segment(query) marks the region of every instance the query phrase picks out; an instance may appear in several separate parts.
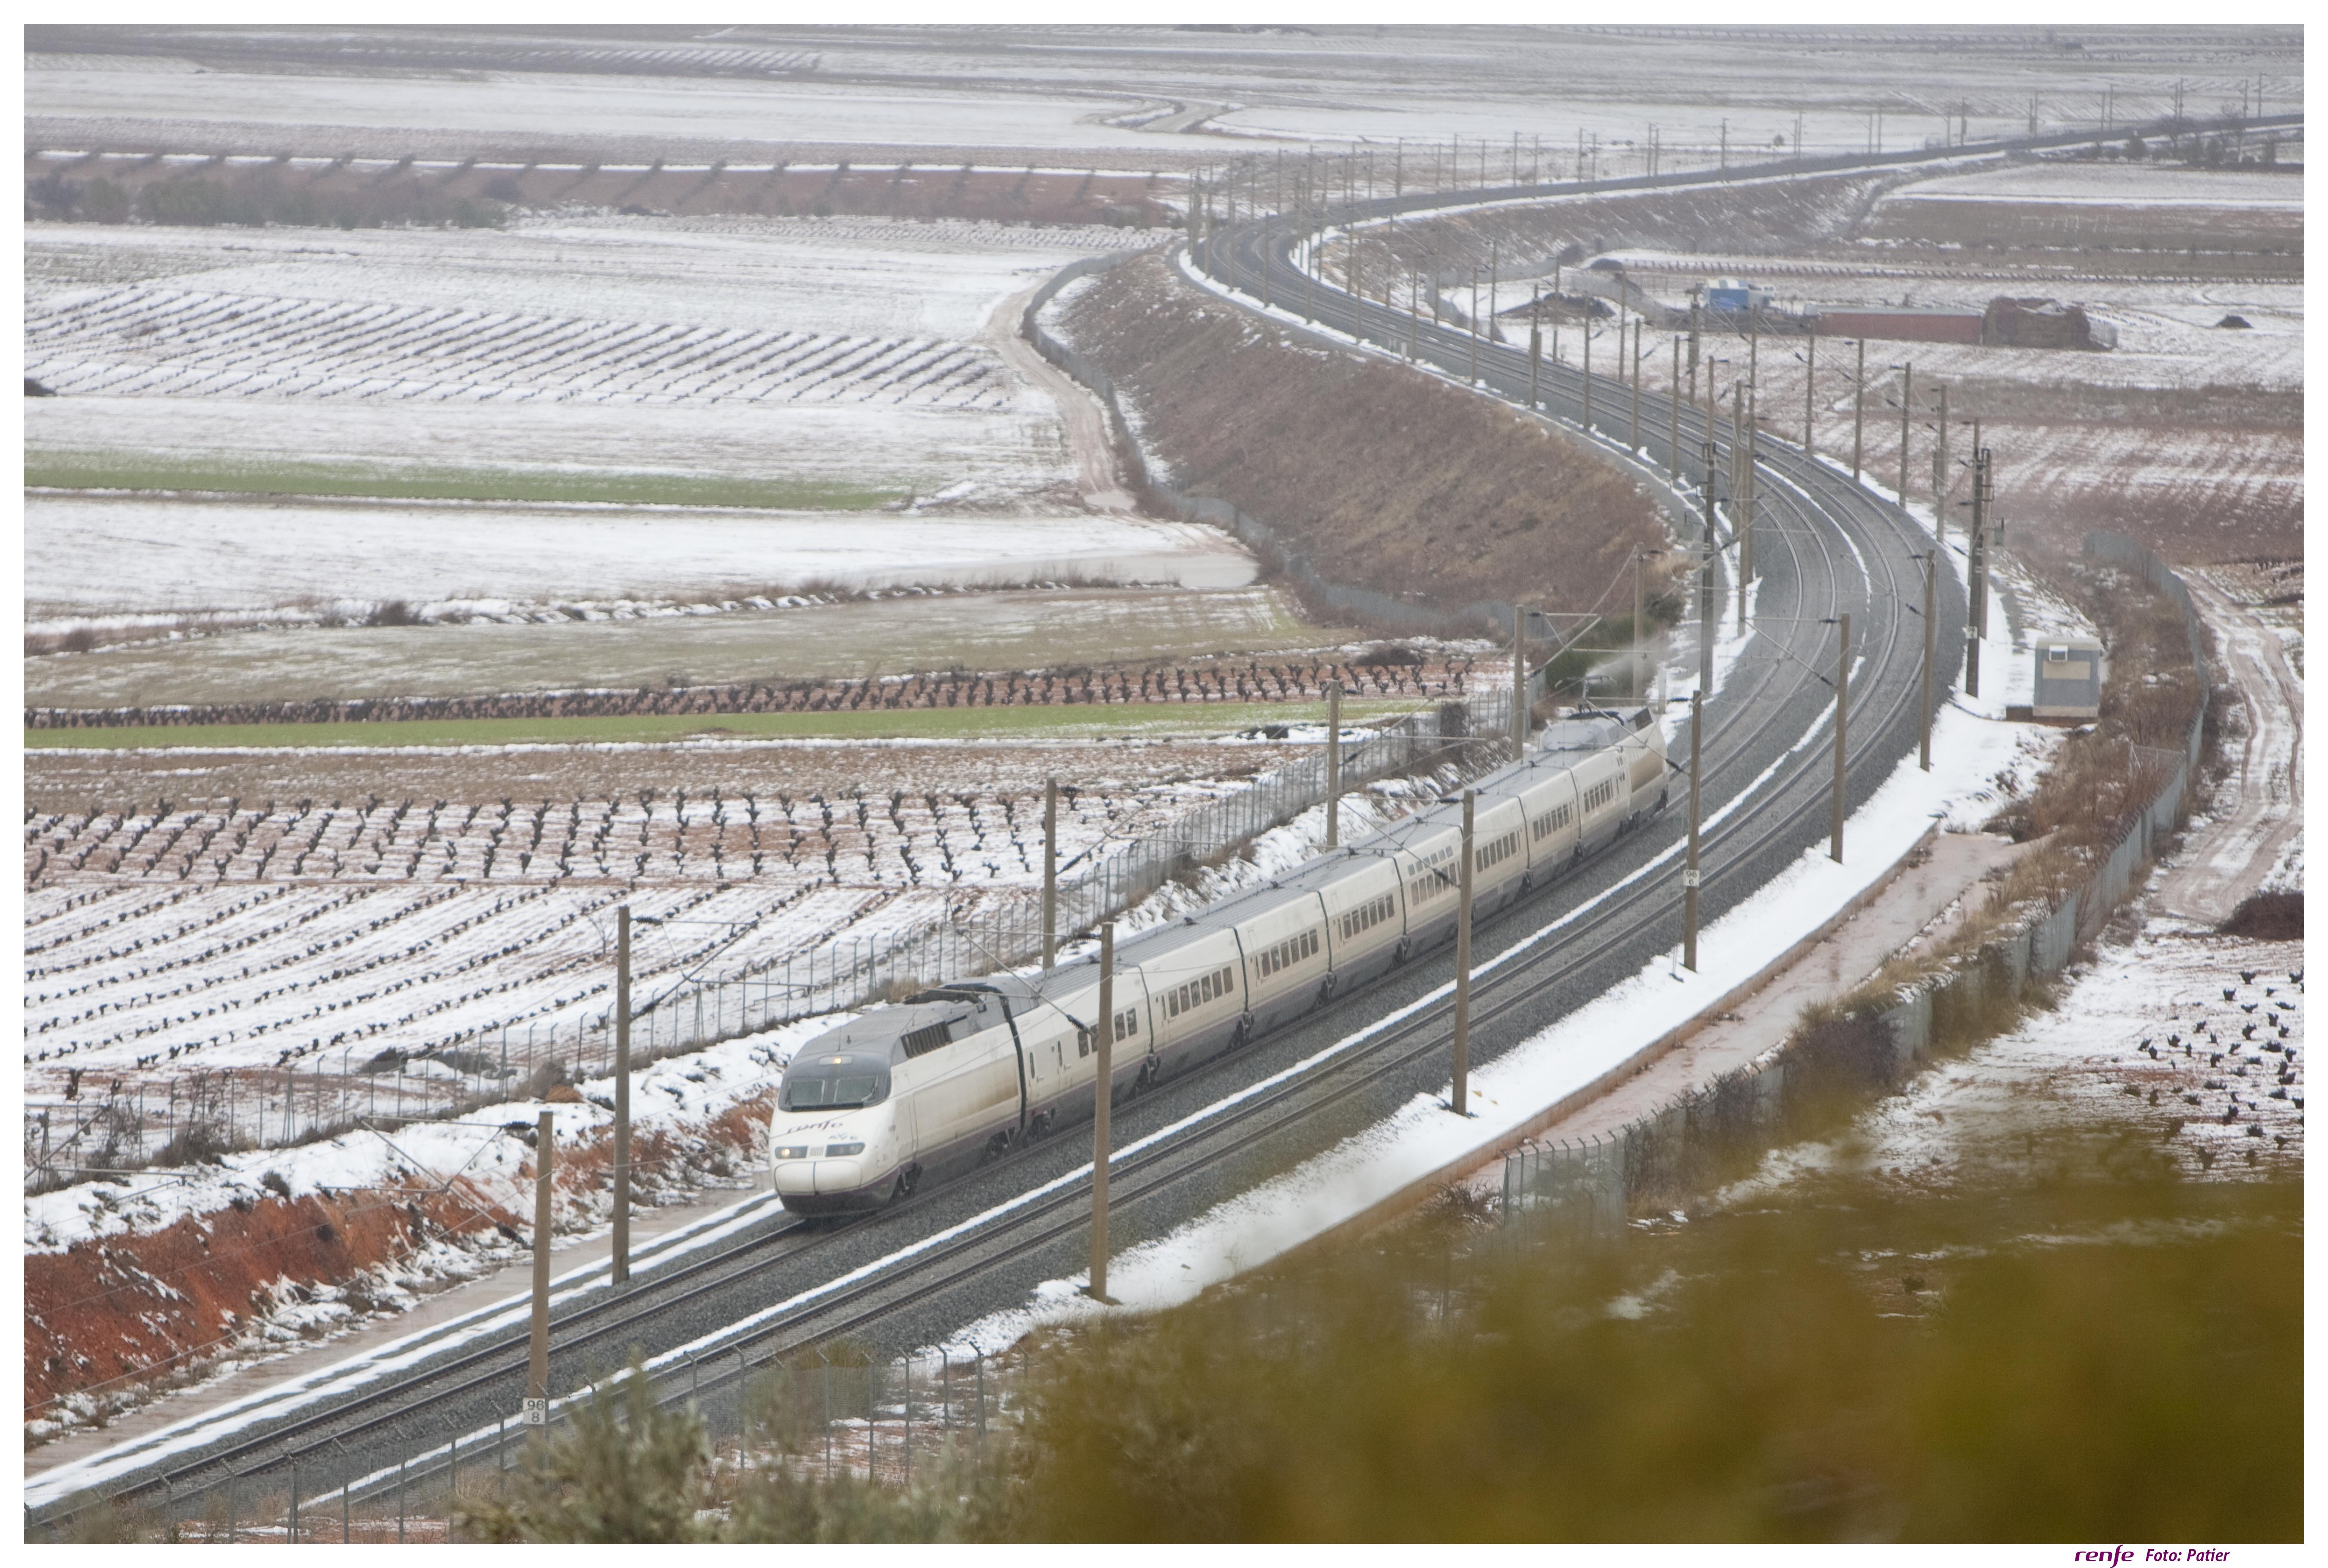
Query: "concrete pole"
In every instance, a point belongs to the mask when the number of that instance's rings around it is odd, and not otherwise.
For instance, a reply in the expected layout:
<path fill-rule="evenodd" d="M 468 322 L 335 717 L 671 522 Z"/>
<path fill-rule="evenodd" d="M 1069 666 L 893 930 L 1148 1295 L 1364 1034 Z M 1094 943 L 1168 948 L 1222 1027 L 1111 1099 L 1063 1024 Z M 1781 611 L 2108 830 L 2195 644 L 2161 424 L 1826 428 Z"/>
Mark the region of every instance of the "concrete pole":
<path fill-rule="evenodd" d="M 1693 405 L 1696 402 L 1697 380 L 1701 354 L 1702 296 L 1700 288 L 1694 286 L 1691 291 L 1689 323 L 1687 332 L 1688 348 L 1689 400 Z"/>
<path fill-rule="evenodd" d="M 1705 437 L 1710 452 L 1718 445 L 1718 399 L 1713 366 L 1710 360 L 1705 366 Z M 1709 463 L 1709 484 L 1713 471 Z"/>
<path fill-rule="evenodd" d="M 1977 494 L 1978 589 L 1973 614 L 1980 639 L 1985 642 L 1989 629 L 1988 577 L 1991 547 L 1995 528 L 1992 513 L 1994 505 L 1993 466 L 1986 448 L 1981 444 L 1978 422 L 1974 427 L 1975 484 Z"/>
<path fill-rule="evenodd" d="M 1976 417 L 1971 422 L 1971 450 L 1974 455 L 1976 472 L 1975 478 L 1976 486 L 1979 481 L 1978 467 L 1978 455 L 1984 449 L 1982 441 L 1981 420 Z M 1997 531 L 1995 521 L 1984 509 L 1984 534 L 1991 537 Z M 1985 629 L 1985 605 L 1984 601 L 1981 610 L 1984 619 L 1983 624 Z M 1985 501 L 1993 501 L 1993 496 L 1988 496 Z"/>
<path fill-rule="evenodd" d="M 1338 799 L 1340 792 L 1340 728 L 1341 684 L 1338 680 L 1327 683 L 1328 718 L 1328 743 L 1326 756 L 1327 806 L 1325 845 L 1328 850 L 1338 847 Z"/>
<path fill-rule="evenodd" d="M 1922 771 L 1930 772 L 1933 713 L 1933 690 L 1936 634 L 1936 575 L 1939 551 L 1937 545 L 1926 557 L 1925 589 L 1923 611 L 1923 656 L 1921 690 L 1921 721 L 1920 748 L 1920 766 Z"/>
<path fill-rule="evenodd" d="M 1525 648 L 1525 631 L 1528 610 L 1516 600 L 1512 671 L 1513 690 L 1513 709 L 1511 730 L 1516 757 L 1525 756 L 1529 723 L 1526 698 L 1526 664 Z"/>
<path fill-rule="evenodd" d="M 1593 336 L 1590 324 L 1591 319 L 1588 313 L 1580 325 L 1580 335 L 1582 344 L 1582 428 L 1589 435 L 1591 428 L 1591 345 Z"/>
<path fill-rule="evenodd" d="M 1747 451 L 1747 395 L 1751 383 L 1743 380 L 1733 380 L 1732 390 L 1732 438 L 1730 456 L 1730 471 L 1734 513 L 1742 501 L 1746 485 L 1745 465 Z M 1733 518 L 1733 532 L 1737 526 Z"/>
<path fill-rule="evenodd" d="M 617 971 L 615 1011 L 615 1118 L 613 1170 L 614 1180 L 611 1281 L 615 1285 L 626 1284 L 630 1278 L 628 1263 L 631 1153 L 629 1089 L 630 1056 L 631 913 L 626 904 L 617 910 Z"/>
<path fill-rule="evenodd" d="M 1470 332 L 1469 335 L 1469 384 L 1478 385 L 1479 328 L 1478 313 L 1478 268 L 1475 266 L 1472 269 L 1470 289 Z"/>
<path fill-rule="evenodd" d="M 1972 516 L 1969 541 L 1968 592 L 1972 600 L 1967 619 L 1966 693 L 1969 697 L 1979 697 L 1980 652 L 1983 638 L 1987 582 L 1985 515 L 1987 457 L 1985 452 L 1976 447 Z"/>
<path fill-rule="evenodd" d="M 1816 330 L 1814 326 L 1807 337 L 1805 401 L 1803 452 L 1807 458 L 1814 455 L 1815 429 Z"/>
<path fill-rule="evenodd" d="M 1900 469 L 1898 494 L 1903 509 L 1907 503 L 1910 464 L 1910 429 L 1912 383 L 1912 361 L 1902 366 Z"/>
<path fill-rule="evenodd" d="M 1629 440 L 1629 450 L 1638 453 L 1640 446 L 1640 408 L 1641 380 L 1639 371 L 1641 352 L 1641 335 L 1645 323 L 1637 319 L 1634 326 L 1632 352 L 1628 363 L 1631 384 L 1630 413 Z M 1620 329 L 1620 346 L 1623 342 Z"/>
<path fill-rule="evenodd" d="M 1833 792 L 1831 806 L 1831 837 L 1830 858 L 1840 864 L 1844 858 L 1844 842 L 1847 693 L 1850 652 L 1850 615 L 1845 612 L 1839 619 L 1838 663 L 1835 682 L 1835 731 Z"/>
<path fill-rule="evenodd" d="M 1694 972 L 1697 968 L 1697 945 L 1701 875 L 1701 778 L 1704 690 L 1692 694 L 1688 826 L 1684 878 L 1684 967 Z"/>
<path fill-rule="evenodd" d="M 1669 431 L 1668 475 L 1669 483 L 1676 483 L 1678 478 L 1678 450 L 1679 410 L 1681 404 L 1681 337 L 1676 333 L 1673 340 L 1673 367 L 1669 399 Z"/>
<path fill-rule="evenodd" d="M 1751 558 L 1751 505 L 1749 493 L 1746 391 L 1747 382 L 1732 381 L 1732 438 L 1730 455 L 1733 537 L 1739 544 L 1736 586 L 1739 615 L 1742 631 L 1745 613 L 1747 575 Z"/>
<path fill-rule="evenodd" d="M 1637 549 L 1633 560 L 1634 586 L 1632 631 L 1635 651 L 1633 662 L 1633 694 L 1637 701 L 1646 700 L 1648 678 L 1645 619 L 1645 556 Z"/>
<path fill-rule="evenodd" d="M 1098 1055 L 1094 1126 L 1093 1222 L 1090 1240 L 1089 1295 L 1107 1301 L 1109 1169 L 1111 1157 L 1112 1048 L 1115 1033 L 1113 991 L 1114 922 L 1103 923 L 1100 936 L 1097 1051 Z"/>
<path fill-rule="evenodd" d="M 1948 388 L 1943 382 L 1938 390 L 1938 422 L 1933 460 L 1933 496 L 1936 541 L 1944 536 L 1948 484 Z"/>
<path fill-rule="evenodd" d="M 1747 403 L 1747 425 L 1744 437 L 1746 447 L 1745 476 L 1750 500 L 1759 502 L 1760 416 L 1759 412 L 1760 385 L 1750 380 Z"/>
<path fill-rule="evenodd" d="M 1714 483 L 1715 445 L 1710 435 L 1704 445 L 1706 477 L 1704 506 L 1704 534 L 1703 541 L 1700 588 L 1700 688 L 1710 691 L 1713 682 L 1713 654 L 1714 608 L 1714 586 L 1713 565 L 1718 546 Z"/>
<path fill-rule="evenodd" d="M 1854 381 L 1854 419 L 1852 474 L 1855 484 L 1861 481 L 1863 445 L 1865 341 L 1862 339 L 1857 342 L 1858 373 Z"/>
<path fill-rule="evenodd" d="M 1309 266 L 1302 269 L 1303 291 L 1303 317 L 1306 323 L 1314 323 L 1316 319 L 1317 288 L 1319 275 L 1322 270 L 1323 258 L 1321 244 L 1313 240 Z M 1309 192 L 1305 191 L 1305 219 L 1311 219 L 1315 213 L 1315 207 Z"/>
<path fill-rule="evenodd" d="M 1056 938 L 1057 802 L 1057 785 L 1056 777 L 1047 779 L 1044 820 L 1044 877 L 1042 900 L 1042 967 L 1047 972 L 1055 967 Z"/>
<path fill-rule="evenodd" d="M 552 1216 L 553 1113 L 545 1110 L 539 1113 L 536 1135 L 536 1210 L 532 1235 L 532 1277 L 530 1347 L 527 1390 L 523 1409 L 524 1425 L 546 1426 L 549 1387 L 549 1309 Z"/>
<path fill-rule="evenodd" d="M 1539 313 L 1541 286 L 1532 303 L 1528 354 L 1529 369 L 1528 408 L 1534 412 L 1539 406 L 1539 382 L 1543 344 Z"/>
<path fill-rule="evenodd" d="M 1450 1107 L 1458 1116 L 1468 1115 L 1468 1082 L 1471 975 L 1471 952 L 1475 791 L 1468 788 L 1463 792 L 1459 881 L 1459 904 L 1455 967 L 1455 1001 Z"/>

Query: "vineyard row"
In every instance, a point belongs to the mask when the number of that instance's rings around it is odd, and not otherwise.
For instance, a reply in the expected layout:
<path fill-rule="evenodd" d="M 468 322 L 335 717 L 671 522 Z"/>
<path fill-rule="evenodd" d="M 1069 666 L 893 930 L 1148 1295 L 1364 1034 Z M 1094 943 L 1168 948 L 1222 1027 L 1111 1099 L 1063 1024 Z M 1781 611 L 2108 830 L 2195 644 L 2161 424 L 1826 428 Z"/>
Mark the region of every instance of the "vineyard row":
<path fill-rule="evenodd" d="M 158 706 L 99 709 L 27 708 L 26 728 L 48 729 L 138 726 L 170 726 L 827 712 L 1086 704 L 1261 702 L 1322 699 L 1326 682 L 1337 680 L 1352 697 L 1455 697 L 1466 692 L 1475 662 L 1462 658 L 1442 665 L 1312 663 L 978 674 L 950 672 L 872 680 L 741 683 L 631 691 L 575 691 L 463 698 L 426 698 Z"/>

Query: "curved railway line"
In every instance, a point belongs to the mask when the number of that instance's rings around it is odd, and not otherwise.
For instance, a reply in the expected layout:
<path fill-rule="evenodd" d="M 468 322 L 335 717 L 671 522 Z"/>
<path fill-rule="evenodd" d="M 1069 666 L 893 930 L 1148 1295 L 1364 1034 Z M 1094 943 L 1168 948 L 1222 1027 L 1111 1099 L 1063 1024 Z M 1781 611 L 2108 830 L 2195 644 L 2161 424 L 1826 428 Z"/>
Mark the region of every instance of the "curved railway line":
<path fill-rule="evenodd" d="M 1078 1272 L 1088 1208 L 1088 1141 L 1072 1131 L 1029 1146 L 973 1177 L 845 1227 L 785 1223 L 612 1293 L 591 1291 L 554 1319 L 552 1390 L 569 1393 L 636 1344 L 657 1364 L 669 1398 L 735 1399 L 756 1364 L 848 1333 L 897 1348 L 934 1342 L 966 1321 L 1025 1301 L 1034 1283 Z M 1705 709 L 1704 918 L 1710 923 L 1824 837 L 1829 796 L 1832 615 L 1850 611 L 1858 628 L 1850 690 L 1849 803 L 1865 800 L 1916 741 L 1921 652 L 1922 530 L 1901 512 L 1795 449 L 1763 441 L 1758 634 Z M 1436 954 L 1347 994 L 1303 1021 L 1155 1091 L 1119 1112 L 1112 1207 L 1122 1247 L 1163 1234 L 1228 1197 L 1376 1122 L 1418 1094 L 1443 1093 L 1451 1002 Z M 94 1460 L 69 1469 L 108 1492 L 194 1513 L 215 1484 L 277 1485 L 296 1464 L 304 1494 L 384 1489 L 408 1460 L 417 1479 L 442 1463 L 446 1441 L 491 1430 L 518 1408 L 527 1350 L 522 1323 L 322 1408 L 249 1413 L 244 1429 L 203 1439 L 197 1417 L 173 1457 L 105 1472 Z M 1672 947 L 1679 932 L 1678 812 L 1669 812 L 1482 927 L 1477 942 L 1473 1061 L 1488 1061 Z M 1483 380 L 1516 401 L 1525 392 L 1525 357 L 1497 344 L 1480 354 Z M 1938 658 L 1947 670 L 1961 659 L 1962 594 L 1944 572 Z M 1422 324 L 1416 352 L 1459 375 L 1470 350 L 1464 335 Z M 1574 370 L 1544 366 L 1545 402 L 1572 424 L 1582 388 Z M 1667 404 L 1644 392 L 1649 464 L 1661 468 Z M 75 1507 L 52 1483 L 27 1518 L 52 1527 Z M 1240 275 L 1256 277 L 1260 244 L 1291 245 L 1280 230 L 1241 237 Z M 1317 289 L 1321 323 L 1347 327 L 1347 296 Z M 1684 412 L 1684 452 L 1704 440 L 1703 419 Z"/>

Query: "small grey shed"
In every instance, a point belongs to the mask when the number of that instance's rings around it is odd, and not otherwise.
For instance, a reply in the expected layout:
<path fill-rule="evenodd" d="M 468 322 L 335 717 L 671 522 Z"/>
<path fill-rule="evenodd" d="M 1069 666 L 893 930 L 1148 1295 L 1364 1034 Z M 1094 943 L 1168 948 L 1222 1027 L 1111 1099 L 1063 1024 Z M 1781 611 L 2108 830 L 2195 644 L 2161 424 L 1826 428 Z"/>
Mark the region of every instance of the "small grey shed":
<path fill-rule="evenodd" d="M 2107 671 L 2106 653 L 2100 642 L 2089 638 L 2066 637 L 2037 639 L 2034 649 L 2035 671 L 2032 717 L 2040 719 L 2089 719 L 2098 718 L 2101 695 Z"/>

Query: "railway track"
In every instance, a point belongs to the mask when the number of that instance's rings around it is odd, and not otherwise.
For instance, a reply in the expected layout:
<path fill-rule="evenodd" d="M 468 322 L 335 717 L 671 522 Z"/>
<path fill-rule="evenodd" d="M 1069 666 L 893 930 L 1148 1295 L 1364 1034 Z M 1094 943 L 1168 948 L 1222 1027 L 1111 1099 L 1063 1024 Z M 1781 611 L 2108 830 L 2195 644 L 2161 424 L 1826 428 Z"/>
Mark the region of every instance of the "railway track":
<path fill-rule="evenodd" d="M 756 1365 L 845 1334 L 898 1348 L 933 1341 L 963 1322 L 1024 1300 L 1034 1282 L 1077 1272 L 1087 1210 L 1087 1141 L 1071 1131 L 871 1219 L 835 1229 L 790 1223 L 645 1281 L 625 1293 L 577 1300 L 556 1318 L 551 1387 L 566 1394 L 634 1345 L 655 1359 L 665 1398 L 734 1402 Z M 1764 521 L 1758 525 L 1762 630 L 1707 708 L 1705 897 L 1710 922 L 1824 835 L 1830 764 L 1824 731 L 1834 615 L 1849 610 L 1861 629 L 1851 690 L 1850 797 L 1862 801 L 1914 741 L 1921 634 L 1901 611 L 1921 601 L 1923 532 L 1902 513 L 1792 449 L 1764 442 Z M 1444 955 L 1432 955 L 1337 1001 L 1304 1022 L 1161 1088 L 1118 1113 L 1122 1151 L 1111 1168 L 1117 1231 L 1126 1247 L 1164 1233 L 1256 1180 L 1292 1166 L 1421 1094 L 1442 1090 L 1449 1019 Z M 516 1410 L 524 1374 L 524 1334 L 513 1329 L 323 1408 L 286 1411 L 258 1430 L 222 1433 L 139 1467 L 82 1467 L 98 1485 L 190 1510 L 214 1483 L 278 1484 L 296 1465 L 304 1492 L 381 1488 L 403 1463 L 416 1478 L 442 1464 L 446 1440 L 490 1431 Z M 1670 947 L 1678 932 L 1677 813 L 1669 812 L 1482 928 L 1473 1004 L 1473 1056 L 1487 1062 Z M 1525 390 L 1525 357 L 1492 349 L 1480 357 L 1488 389 L 1516 398 Z M 1418 333 L 1417 354 L 1459 372 L 1470 350 L 1460 333 Z M 1961 596 L 1945 576 L 1943 662 L 1960 658 Z M 1545 378 L 1555 418 L 1582 403 L 1576 372 L 1559 369 Z M 1668 415 L 1662 399 L 1643 398 L 1650 463 L 1657 465 Z M 1319 320 L 1330 328 L 1349 305 L 1319 288 Z M 52 1494 L 30 1516 L 54 1526 L 72 1506 Z M 1704 438 L 1701 418 L 1684 417 L 1685 453 Z"/>

